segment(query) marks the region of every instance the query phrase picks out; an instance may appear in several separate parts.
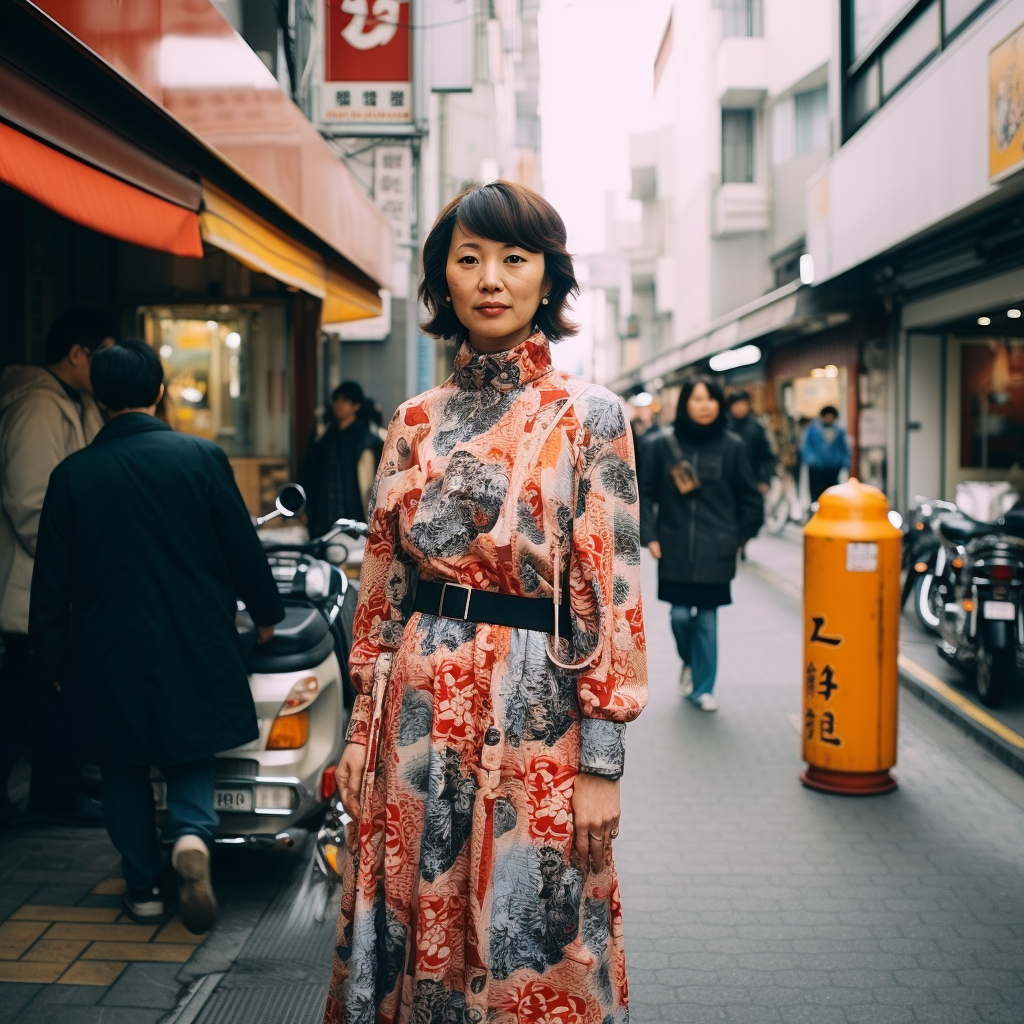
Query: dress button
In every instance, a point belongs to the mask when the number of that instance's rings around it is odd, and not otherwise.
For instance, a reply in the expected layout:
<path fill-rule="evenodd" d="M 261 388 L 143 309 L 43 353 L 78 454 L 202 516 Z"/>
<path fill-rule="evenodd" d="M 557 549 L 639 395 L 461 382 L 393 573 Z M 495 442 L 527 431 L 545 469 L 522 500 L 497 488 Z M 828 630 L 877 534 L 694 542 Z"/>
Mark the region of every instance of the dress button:
<path fill-rule="evenodd" d="M 492 726 L 487 729 L 484 736 L 484 743 L 489 746 L 496 746 L 500 741 L 501 735 L 497 728 Z"/>

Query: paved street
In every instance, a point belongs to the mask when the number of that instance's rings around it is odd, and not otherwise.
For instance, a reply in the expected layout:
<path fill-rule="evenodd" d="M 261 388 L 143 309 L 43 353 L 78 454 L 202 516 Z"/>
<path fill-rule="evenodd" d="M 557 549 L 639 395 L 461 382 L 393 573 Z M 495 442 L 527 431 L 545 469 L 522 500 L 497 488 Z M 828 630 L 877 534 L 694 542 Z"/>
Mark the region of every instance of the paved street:
<path fill-rule="evenodd" d="M 721 613 L 720 713 L 709 716 L 679 703 L 666 608 L 655 600 L 653 568 L 645 556 L 651 677 L 651 705 L 629 732 L 622 835 L 616 848 L 624 893 L 633 1023 L 650 1024 L 675 1021 L 833 1024 L 905 1022 L 1021 1022 L 1024 1011 L 1024 781 L 914 697 L 901 693 L 900 789 L 888 796 L 864 800 L 824 796 L 799 786 L 799 738 L 792 721 L 799 711 L 799 618 L 797 601 L 746 566 L 734 586 L 736 604 Z M 181 1024 L 316 1024 L 324 992 L 332 942 L 330 920 L 316 926 L 304 881 L 306 854 L 219 851 L 215 873 L 225 915 L 202 943 L 172 924 L 165 933 L 125 931 L 117 913 L 118 861 L 100 831 L 33 828 L 2 833 L 0 842 L 0 1024 L 155 1024 L 170 1017 Z M 757 541 L 749 554 L 784 571 L 788 549 Z"/>
<path fill-rule="evenodd" d="M 831 797 L 805 790 L 797 783 L 800 649 L 798 603 L 746 568 L 734 586 L 735 605 L 720 614 L 720 712 L 709 716 L 681 704 L 674 689 L 678 663 L 668 641 L 667 608 L 652 600 L 647 607 L 652 688 L 650 706 L 630 733 L 618 859 L 623 881 L 634 1024 L 672 1021 L 837 1024 L 933 1021 L 939 1024 L 1024 1021 L 1024 781 L 912 697 L 901 693 L 900 788 L 890 796 L 862 799 Z"/>

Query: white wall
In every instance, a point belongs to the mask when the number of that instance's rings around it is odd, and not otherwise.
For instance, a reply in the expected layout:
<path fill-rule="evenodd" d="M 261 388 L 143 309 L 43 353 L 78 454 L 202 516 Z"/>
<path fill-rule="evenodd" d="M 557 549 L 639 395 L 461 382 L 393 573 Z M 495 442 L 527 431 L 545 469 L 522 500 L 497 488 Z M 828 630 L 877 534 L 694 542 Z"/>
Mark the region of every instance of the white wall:
<path fill-rule="evenodd" d="M 988 51 L 1024 22 L 1024 0 L 1003 0 L 985 14 L 878 112 L 832 158 L 818 179 L 811 183 L 808 196 L 808 240 L 818 282 L 848 270 L 978 202 L 1002 186 L 991 186 L 988 179 Z"/>

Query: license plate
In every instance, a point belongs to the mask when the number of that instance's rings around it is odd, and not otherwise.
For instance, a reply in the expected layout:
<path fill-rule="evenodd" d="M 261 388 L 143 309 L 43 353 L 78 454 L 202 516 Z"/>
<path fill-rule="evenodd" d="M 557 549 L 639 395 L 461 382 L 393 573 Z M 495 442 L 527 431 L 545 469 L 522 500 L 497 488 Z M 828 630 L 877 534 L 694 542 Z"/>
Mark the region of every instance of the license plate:
<path fill-rule="evenodd" d="M 241 789 L 216 789 L 214 793 L 214 807 L 217 812 L 251 812 L 254 806 L 253 793 L 251 789 L 243 788 Z M 167 796 L 166 783 L 162 781 L 152 781 L 156 811 L 167 811 Z"/>
<path fill-rule="evenodd" d="M 216 812 L 252 812 L 254 805 L 252 789 L 216 789 L 214 796 L 214 804 Z"/>
<path fill-rule="evenodd" d="M 1013 621 L 1016 616 L 1016 607 L 1014 603 L 1009 601 L 985 601 L 983 607 L 983 618 L 990 620 L 998 620 Z"/>

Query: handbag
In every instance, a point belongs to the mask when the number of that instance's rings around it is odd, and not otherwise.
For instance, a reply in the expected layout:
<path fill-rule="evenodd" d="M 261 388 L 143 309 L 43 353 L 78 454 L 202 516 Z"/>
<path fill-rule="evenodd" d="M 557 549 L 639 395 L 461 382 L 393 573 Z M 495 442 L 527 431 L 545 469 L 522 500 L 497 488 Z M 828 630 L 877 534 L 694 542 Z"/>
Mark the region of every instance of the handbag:
<path fill-rule="evenodd" d="M 674 431 L 670 428 L 666 434 L 666 438 L 675 462 L 669 469 L 670 474 L 675 485 L 680 494 L 687 495 L 700 488 L 701 482 L 693 465 L 685 458 L 676 438 Z"/>

